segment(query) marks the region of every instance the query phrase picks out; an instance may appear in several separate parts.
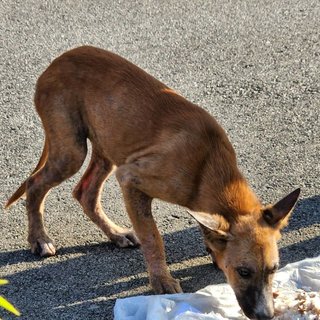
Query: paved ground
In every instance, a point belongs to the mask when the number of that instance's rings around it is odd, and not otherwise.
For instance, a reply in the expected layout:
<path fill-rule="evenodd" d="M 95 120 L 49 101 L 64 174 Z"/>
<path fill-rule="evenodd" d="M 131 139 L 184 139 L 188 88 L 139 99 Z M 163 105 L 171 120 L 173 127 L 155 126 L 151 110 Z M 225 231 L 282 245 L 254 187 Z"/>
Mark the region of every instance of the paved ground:
<path fill-rule="evenodd" d="M 212 113 L 226 129 L 237 151 L 240 165 L 253 187 L 265 202 L 274 201 L 299 185 L 302 189 L 302 195 L 289 227 L 284 233 L 280 246 L 283 264 L 319 254 L 320 186 L 320 122 L 319 118 L 320 102 L 320 5 L 318 0 L 252 1 L 248 0 L 222 1 L 125 1 L 83 0 L 75 1 L 0 0 L 0 131 L 1 141 L 0 148 L 1 204 L 35 166 L 42 148 L 43 134 L 32 103 L 35 80 L 52 59 L 67 49 L 83 44 L 91 44 L 112 50 L 128 58 Z M 116 248 L 88 221 L 70 195 L 72 187 L 79 178 L 79 174 L 50 193 L 47 202 L 46 223 L 59 248 L 58 256 L 45 260 L 32 256 L 28 251 L 24 202 L 20 202 L 7 213 L 1 213 L 0 248 L 0 276 L 11 280 L 11 284 L 0 291 L 19 307 L 23 313 L 22 319 L 111 319 L 115 298 L 149 292 L 143 259 L 139 250 L 121 250 Z M 155 201 L 154 212 L 167 246 L 169 263 L 174 276 L 180 277 L 184 291 L 194 291 L 206 285 L 224 281 L 222 274 L 212 267 L 201 242 L 199 231 L 184 209 Z M 104 205 L 114 220 L 124 225 L 129 225 L 115 180 L 111 179 L 106 186 Z M 12 318 L 0 310 L 5 319 Z"/>

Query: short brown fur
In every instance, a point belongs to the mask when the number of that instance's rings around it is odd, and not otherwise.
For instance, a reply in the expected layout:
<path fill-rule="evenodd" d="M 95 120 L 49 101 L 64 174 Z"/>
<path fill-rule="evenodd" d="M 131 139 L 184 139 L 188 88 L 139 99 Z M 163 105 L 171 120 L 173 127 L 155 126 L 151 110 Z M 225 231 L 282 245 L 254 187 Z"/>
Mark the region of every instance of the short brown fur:
<path fill-rule="evenodd" d="M 121 247 L 141 245 L 149 272 L 151 284 L 156 293 L 172 293 L 181 291 L 179 282 L 171 277 L 165 259 L 164 245 L 151 213 L 151 199 L 156 198 L 187 207 L 201 225 L 207 247 L 232 286 L 245 313 L 251 318 L 270 319 L 273 311 L 269 276 L 278 262 L 276 242 L 280 235 L 281 221 L 287 218 L 298 196 L 297 192 L 273 210 L 273 206 L 265 210 L 238 169 L 234 150 L 223 129 L 212 116 L 128 61 L 112 53 L 96 48 L 85 46 L 68 51 L 54 61 L 38 79 L 35 97 L 35 105 L 42 122 L 45 133 L 45 147 L 37 168 L 7 202 L 7 208 L 25 193 L 29 224 L 29 240 L 32 251 L 44 256 L 55 255 L 55 248 L 44 227 L 43 220 L 44 199 L 49 190 L 77 172 L 82 165 L 87 153 L 87 138 L 91 142 L 93 150 L 90 165 L 73 193 L 82 206 L 85 212 L 106 234 L 114 242 Z M 114 167 L 135 232 L 119 227 L 106 216 L 100 203 L 101 190 L 104 182 Z M 256 303 L 250 304 L 245 298 L 254 283 L 260 283 L 253 288 L 257 293 Z M 239 276 L 241 267 L 252 270 L 251 280 Z"/>

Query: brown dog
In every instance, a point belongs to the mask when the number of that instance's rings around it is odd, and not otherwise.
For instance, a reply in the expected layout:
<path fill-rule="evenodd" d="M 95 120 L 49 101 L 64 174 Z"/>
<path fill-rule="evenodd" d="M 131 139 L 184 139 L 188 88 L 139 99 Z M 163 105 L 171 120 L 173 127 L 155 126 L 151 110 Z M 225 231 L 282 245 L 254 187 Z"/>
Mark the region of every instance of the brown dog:
<path fill-rule="evenodd" d="M 280 229 L 284 226 L 299 195 L 299 188 L 273 206 L 263 207 L 237 168 L 236 155 L 224 131 L 213 117 L 125 59 L 106 51 L 91 47 L 81 47 L 67 52 L 55 60 L 38 80 L 35 97 L 36 109 L 42 121 L 45 132 L 45 143 L 43 152 L 36 169 L 7 202 L 7 207 L 25 194 L 29 223 L 29 238 L 32 252 L 36 252 L 43 256 L 55 255 L 54 243 L 48 236 L 43 224 L 44 199 L 49 190 L 74 174 L 79 170 L 87 154 L 87 138 L 91 141 L 93 151 L 90 164 L 81 180 L 74 190 L 74 196 L 81 204 L 85 212 L 106 234 L 111 240 L 121 247 L 141 245 L 149 272 L 151 285 L 156 293 L 173 293 L 181 291 L 179 282 L 172 278 L 167 267 L 163 243 L 151 213 L 151 202 L 154 197 L 189 208 L 203 230 L 206 245 L 233 288 L 241 306 L 248 317 L 259 319 L 270 319 L 273 315 L 273 307 L 271 287 L 272 276 L 278 265 L 277 241 L 280 237 Z M 113 166 L 117 166 L 116 175 L 122 190 L 127 210 L 137 236 L 132 231 L 116 226 L 104 213 L 100 203 L 101 189 Z"/>

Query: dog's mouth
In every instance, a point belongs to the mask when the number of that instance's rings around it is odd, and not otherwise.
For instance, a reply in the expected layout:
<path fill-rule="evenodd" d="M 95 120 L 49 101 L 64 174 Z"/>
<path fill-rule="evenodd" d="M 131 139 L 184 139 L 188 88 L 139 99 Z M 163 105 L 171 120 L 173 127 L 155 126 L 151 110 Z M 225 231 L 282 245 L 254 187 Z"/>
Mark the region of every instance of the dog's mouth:
<path fill-rule="evenodd" d="M 237 296 L 237 299 L 240 306 L 245 315 L 250 319 L 255 320 L 269 320 L 274 318 L 274 313 L 273 302 L 269 304 L 268 304 L 266 299 L 261 295 L 253 293 L 252 295 Z"/>
<path fill-rule="evenodd" d="M 262 311 L 263 312 L 256 313 L 250 310 L 251 311 L 245 311 L 242 307 L 242 309 L 244 313 L 249 319 L 256 320 L 270 320 L 274 318 L 274 313 L 270 311 L 266 310 Z"/>

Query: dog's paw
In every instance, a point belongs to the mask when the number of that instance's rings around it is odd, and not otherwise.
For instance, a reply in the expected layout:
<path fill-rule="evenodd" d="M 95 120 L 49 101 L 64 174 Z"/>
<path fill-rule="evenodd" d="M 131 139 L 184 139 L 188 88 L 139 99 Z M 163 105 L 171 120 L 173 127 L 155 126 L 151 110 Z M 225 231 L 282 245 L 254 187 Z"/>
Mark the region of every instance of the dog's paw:
<path fill-rule="evenodd" d="M 121 248 L 132 247 L 136 247 L 140 246 L 140 242 L 135 233 L 133 230 L 131 230 L 123 228 L 121 231 L 118 231 L 111 234 L 113 235 L 110 235 L 110 240 L 114 243 L 119 247 Z"/>
<path fill-rule="evenodd" d="M 53 244 L 50 240 L 45 240 L 41 238 L 38 238 L 37 240 L 31 243 L 31 252 L 34 254 L 39 255 L 42 257 L 48 257 L 53 256 L 56 254 L 56 250 Z"/>
<path fill-rule="evenodd" d="M 179 281 L 173 278 L 169 275 L 163 276 L 156 276 L 154 275 L 150 277 L 150 283 L 152 287 L 154 292 L 157 294 L 169 294 L 182 293 L 182 290 Z"/>

